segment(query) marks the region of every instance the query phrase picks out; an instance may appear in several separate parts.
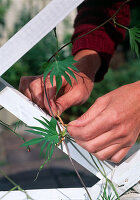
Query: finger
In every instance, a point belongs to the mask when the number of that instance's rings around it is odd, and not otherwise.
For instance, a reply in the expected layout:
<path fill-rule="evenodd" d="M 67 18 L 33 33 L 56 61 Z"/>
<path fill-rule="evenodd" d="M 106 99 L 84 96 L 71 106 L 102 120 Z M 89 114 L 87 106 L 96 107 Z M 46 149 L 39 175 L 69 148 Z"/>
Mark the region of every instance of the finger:
<path fill-rule="evenodd" d="M 112 124 L 112 118 L 110 118 L 110 112 L 109 112 L 105 110 L 103 112 L 98 115 L 95 119 L 90 122 L 85 126 L 81 127 L 72 126 L 70 123 L 68 126 L 68 131 L 73 138 L 77 140 L 89 141 L 90 140 L 95 138 L 100 135 L 104 134 L 104 133 L 109 131 L 113 129 L 114 128 Z"/>
<path fill-rule="evenodd" d="M 130 147 L 127 147 L 122 149 L 116 153 L 111 157 L 111 161 L 115 163 L 119 163 L 127 154 L 130 149 Z"/>
<path fill-rule="evenodd" d="M 23 85 L 21 83 L 19 87 L 19 91 L 32 101 L 32 95 L 31 95 L 31 92 L 30 92 L 29 87 L 27 87 L 27 84 L 26 87 L 23 87 Z M 25 85 L 24 86 L 25 86 Z"/>
<path fill-rule="evenodd" d="M 26 77 L 28 76 L 23 76 L 22 78 L 21 76 L 19 87 L 19 91 L 29 98 L 31 101 L 32 99 L 31 93 L 29 89 L 29 84 L 35 79 L 37 78 L 34 76 L 30 76 Z"/>
<path fill-rule="evenodd" d="M 131 140 L 129 136 L 128 137 L 118 134 L 116 129 L 113 129 L 109 131 L 101 135 L 100 135 L 93 139 L 85 141 L 78 141 L 83 143 L 83 148 L 86 148 L 87 145 L 90 150 L 91 148 L 93 152 L 101 151 L 102 150 L 108 147 L 116 144 L 120 144 L 122 147 L 122 148 L 130 146 L 132 146 L 135 142 L 137 140 L 133 141 Z"/>
<path fill-rule="evenodd" d="M 80 104 L 82 102 L 83 98 L 81 94 L 82 93 L 77 90 L 77 87 L 75 87 L 73 88 L 63 95 L 56 100 L 56 105 L 58 109 L 59 115 L 61 115 L 64 111 L 72 106 L 74 106 Z"/>
<path fill-rule="evenodd" d="M 32 97 L 32 101 L 42 108 L 44 108 L 44 88 L 42 84 L 42 78 L 38 78 L 36 79 L 29 84 L 29 89 Z"/>
<path fill-rule="evenodd" d="M 95 152 L 100 151 L 106 148 L 115 144 L 120 144 L 125 146 L 126 140 L 125 142 L 125 138 L 118 138 L 118 137 L 114 130 L 110 130 L 112 131 L 109 131 L 99 136 L 98 136 L 95 138 L 88 141 L 84 141 L 80 140 L 77 142 L 81 145 L 82 143 L 82 147 L 86 149 L 86 147 L 88 151 Z"/>
<path fill-rule="evenodd" d="M 28 87 L 24 92 L 24 95 L 32 101 L 33 101 L 31 93 Z"/>
<path fill-rule="evenodd" d="M 93 105 L 89 108 L 87 112 L 82 115 L 81 117 L 76 120 L 73 121 L 69 123 L 69 125 L 76 126 L 84 126 L 95 119 L 99 114 L 105 110 L 108 105 L 108 101 L 105 97 L 103 100 L 97 99 Z"/>
<path fill-rule="evenodd" d="M 121 144 L 117 144 L 110 146 L 96 153 L 93 153 L 94 156 L 98 158 L 98 159 L 103 161 L 104 160 L 110 160 L 111 157 L 115 154 L 120 151 L 122 147 L 121 148 Z"/>

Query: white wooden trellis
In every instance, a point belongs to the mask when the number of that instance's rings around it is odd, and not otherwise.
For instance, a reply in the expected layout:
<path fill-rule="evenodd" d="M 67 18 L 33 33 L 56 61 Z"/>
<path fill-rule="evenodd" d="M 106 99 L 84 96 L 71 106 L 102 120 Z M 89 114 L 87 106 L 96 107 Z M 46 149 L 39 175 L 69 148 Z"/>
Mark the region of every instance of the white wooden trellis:
<path fill-rule="evenodd" d="M 17 61 L 36 44 L 46 35 L 61 21 L 75 8 L 85 0 L 52 0 L 44 9 L 29 22 L 5 44 L 0 48 L 0 76 L 5 72 Z M 18 118 L 28 125 L 35 126 L 41 125 L 34 119 L 34 117 L 39 118 L 43 116 L 50 120 L 50 116 L 45 114 L 42 110 L 35 105 L 27 98 L 18 91 L 11 86 L 0 77 L 0 105 L 4 107 Z M 108 178 L 112 179 L 112 180 L 120 196 L 140 180 L 140 148 L 138 148 L 136 152 L 124 159 L 122 163 L 118 165 L 114 165 L 107 162 L 102 162 L 106 172 Z M 87 151 L 82 148 L 78 145 L 71 142 L 67 142 L 71 156 L 71 157 L 84 167 L 88 169 L 92 173 L 101 179 L 101 180 L 92 187 L 88 188 L 91 195 L 94 200 L 98 198 L 102 188 L 103 182 L 103 178 L 96 168 L 94 164 Z M 28 191 L 29 194 L 36 200 L 40 199 L 41 200 L 47 199 L 48 200 L 84 200 L 88 199 L 83 188 L 69 189 L 36 190 Z M 23 199 L 22 193 L 17 191 L 11 193 L 5 198 L 8 200 L 12 199 L 17 200 Z M 66 153 L 66 149 L 62 145 L 61 149 Z M 1 196 L 5 192 L 0 192 Z M 113 189 L 109 188 L 110 192 Z M 95 161 L 97 159 L 94 157 Z"/>

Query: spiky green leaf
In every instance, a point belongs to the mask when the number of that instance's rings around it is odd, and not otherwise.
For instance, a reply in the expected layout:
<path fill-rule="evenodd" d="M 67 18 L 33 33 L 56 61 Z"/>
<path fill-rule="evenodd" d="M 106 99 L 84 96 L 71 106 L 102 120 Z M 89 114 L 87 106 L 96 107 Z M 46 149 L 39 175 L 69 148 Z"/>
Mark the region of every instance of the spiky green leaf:
<path fill-rule="evenodd" d="M 46 152 L 46 154 L 45 159 L 50 160 L 54 152 L 55 146 L 54 142 L 50 143 L 52 142 L 50 142 L 47 147 Z"/>
<path fill-rule="evenodd" d="M 45 147 L 48 142 L 46 139 L 45 141 L 41 147 L 40 152 L 40 156 L 41 156 L 43 151 Z"/>
<path fill-rule="evenodd" d="M 76 81 L 76 78 L 73 71 L 71 70 L 77 71 L 75 72 L 79 72 L 79 71 L 73 64 L 77 62 L 73 59 L 73 56 L 71 56 L 62 61 L 57 61 L 57 60 L 54 62 L 46 63 L 46 69 L 44 73 L 44 83 L 46 78 L 46 77 L 50 72 L 50 81 L 53 87 L 53 81 L 55 77 L 57 91 L 56 92 L 57 95 L 62 85 L 62 76 L 64 76 L 64 77 L 69 84 L 72 85 L 71 82 L 70 77 L 68 76 L 72 76 Z"/>
<path fill-rule="evenodd" d="M 41 138 L 35 138 L 33 139 L 32 139 L 22 144 L 21 147 L 26 146 L 33 145 L 41 142 L 45 139 Z"/>
<path fill-rule="evenodd" d="M 55 119 L 52 117 L 49 124 L 52 130 L 56 131 L 56 128 L 57 123 L 56 119 Z M 57 133 L 58 132 L 56 132 L 56 133 Z"/>
<path fill-rule="evenodd" d="M 55 147 L 59 142 L 59 136 L 56 130 L 57 122 L 53 117 L 52 117 L 50 121 L 49 122 L 46 118 L 42 117 L 43 120 L 35 118 L 35 119 L 45 128 L 32 126 L 28 127 L 33 129 L 31 130 L 27 130 L 28 132 L 39 135 L 44 136 L 40 138 L 36 138 L 26 142 L 20 146 L 24 146 L 33 145 L 41 142 L 41 143 L 43 142 L 42 146 L 41 144 L 40 156 L 45 148 L 46 148 L 45 153 L 45 161 L 42 166 L 41 164 L 40 171 L 44 166 L 51 158 L 53 154 Z"/>
<path fill-rule="evenodd" d="M 132 52 L 134 52 L 137 56 L 138 58 L 139 56 L 139 52 L 140 38 L 140 25 L 136 26 L 132 28 L 129 29 L 130 44 L 130 45 Z"/>
<path fill-rule="evenodd" d="M 49 155 L 48 159 L 50 160 L 51 159 L 54 152 L 55 146 L 55 145 L 56 144 L 52 143 L 49 153 Z"/>
<path fill-rule="evenodd" d="M 29 126 L 29 128 L 42 132 L 47 133 L 47 129 L 46 129 L 39 127 Z"/>
<path fill-rule="evenodd" d="M 44 127 L 49 128 L 49 127 L 48 123 L 46 123 L 43 121 L 39 119 L 35 118 L 39 123 L 40 121 L 40 125 L 41 123 Z"/>
<path fill-rule="evenodd" d="M 25 130 L 31 133 L 43 136 L 42 138 L 36 138 L 26 142 L 20 146 L 25 146 L 32 145 L 42 142 L 44 142 L 42 146 L 41 147 L 41 148 L 40 155 L 46 146 L 47 147 L 46 151 L 46 155 L 48 155 L 47 159 L 50 159 L 50 155 L 52 155 L 52 153 L 48 153 L 53 151 L 49 148 L 52 148 L 52 145 L 54 149 L 55 147 L 55 146 L 59 141 L 59 137 L 57 131 L 56 132 L 57 121 L 52 117 L 50 121 L 49 122 L 46 118 L 42 117 L 43 119 L 43 120 L 35 118 L 40 124 L 44 126 L 44 128 L 40 127 L 30 126 L 28 127 L 33 129 L 31 130 Z"/>
<path fill-rule="evenodd" d="M 41 132 L 32 130 L 26 130 L 24 131 L 28 132 L 39 135 L 44 136 L 46 136 L 46 133 Z"/>

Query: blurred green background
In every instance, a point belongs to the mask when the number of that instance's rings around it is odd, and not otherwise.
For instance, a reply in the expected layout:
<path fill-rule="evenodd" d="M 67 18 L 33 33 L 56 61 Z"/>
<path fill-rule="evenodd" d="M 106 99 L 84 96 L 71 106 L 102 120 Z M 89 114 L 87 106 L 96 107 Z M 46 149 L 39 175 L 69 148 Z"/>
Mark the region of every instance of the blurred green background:
<path fill-rule="evenodd" d="M 140 79 L 140 60 L 130 53 L 129 46 L 129 38 L 127 33 L 125 41 L 119 46 L 117 50 L 111 63 L 111 66 L 103 81 L 95 84 L 95 87 L 88 101 L 84 105 L 78 106 L 71 108 L 65 112 L 64 116 L 67 121 L 71 120 L 79 116 L 87 110 L 93 103 L 98 97 L 103 95 L 110 91 L 115 89 L 125 84 L 134 82 Z M 46 61 L 56 50 L 56 44 L 54 35 L 53 31 L 42 40 L 19 61 L 10 69 L 2 77 L 12 85 L 18 89 L 19 81 L 21 76 L 32 75 L 38 75 L 43 73 L 43 68 L 41 67 L 42 63 Z M 14 25 L 14 28 L 12 32 L 9 32 L 9 38 L 21 28 L 25 24 L 33 17 L 32 12 L 36 13 L 38 9 L 35 7 L 30 6 L 28 10 L 23 7 L 18 19 Z M 11 2 L 10 0 L 6 1 L 7 3 L 3 3 L 3 0 L 0 0 L 0 38 L 1 40 L 2 33 L 5 27 L 5 17 L 8 10 Z M 131 7 L 131 26 L 140 24 L 139 22 L 140 20 L 140 2 L 137 0 L 135 0 Z M 71 54 L 71 45 L 65 49 L 61 53 L 61 57 L 63 58 Z M 67 32 L 66 35 L 64 31 L 64 35 L 62 40 L 60 46 L 65 43 L 69 41 L 71 37 L 71 34 Z M 71 28 L 72 26 L 67 18 L 64 22 L 66 29 Z"/>

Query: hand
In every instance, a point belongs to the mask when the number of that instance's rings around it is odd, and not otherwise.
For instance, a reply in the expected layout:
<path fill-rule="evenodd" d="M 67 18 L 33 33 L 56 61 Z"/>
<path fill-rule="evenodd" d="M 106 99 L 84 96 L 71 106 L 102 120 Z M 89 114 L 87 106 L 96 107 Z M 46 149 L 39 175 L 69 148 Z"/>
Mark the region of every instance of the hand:
<path fill-rule="evenodd" d="M 53 88 L 50 82 L 49 76 L 47 76 L 45 84 L 50 105 L 55 116 L 58 113 L 60 116 L 62 112 L 72 106 L 81 104 L 85 102 L 88 98 L 93 88 L 94 84 L 94 76 L 100 65 L 100 59 L 96 52 L 88 50 L 82 50 L 84 51 L 80 51 L 75 57 L 75 61 L 76 60 L 80 61 L 74 65 L 81 71 L 79 73 L 75 72 L 74 73 L 76 77 L 77 81 L 73 78 L 70 76 L 71 81 L 72 83 L 72 87 L 68 84 L 64 78 L 63 76 L 62 79 L 62 86 L 60 91 L 57 97 L 56 96 L 56 89 L 55 80 L 53 86 Z M 44 91 L 43 76 L 32 76 L 26 77 L 22 77 L 20 81 L 19 90 L 25 95 L 32 101 L 38 105 L 43 109 L 46 109 L 51 114 L 52 114 L 49 108 Z"/>
<path fill-rule="evenodd" d="M 129 150 L 134 144 L 140 132 L 140 81 L 121 87 L 101 97 L 91 106 L 89 110 L 78 119 L 69 123 L 68 127 L 68 131 L 70 134 L 76 141 L 81 146 L 101 160 L 110 160 L 116 163 L 120 162 L 125 156 Z"/>

